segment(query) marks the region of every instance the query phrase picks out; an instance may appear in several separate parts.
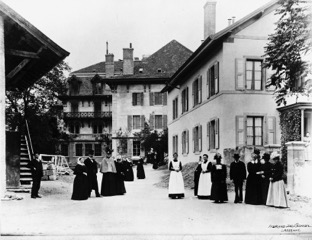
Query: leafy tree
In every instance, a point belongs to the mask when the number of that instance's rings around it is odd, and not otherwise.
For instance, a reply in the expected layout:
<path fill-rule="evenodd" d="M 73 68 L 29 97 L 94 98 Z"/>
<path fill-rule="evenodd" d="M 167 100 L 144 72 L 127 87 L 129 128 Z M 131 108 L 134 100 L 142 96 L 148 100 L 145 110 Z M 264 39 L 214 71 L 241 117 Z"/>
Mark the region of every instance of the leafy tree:
<path fill-rule="evenodd" d="M 300 86 L 295 86 L 298 79 L 309 73 L 310 69 L 309 63 L 303 59 L 303 56 L 307 54 L 311 49 L 311 25 L 309 25 L 311 21 L 311 13 L 306 0 L 279 0 L 280 7 L 276 10 L 276 14 L 281 16 L 276 24 L 275 32 L 269 36 L 269 42 L 265 48 L 265 61 L 264 66 L 272 69 L 273 73 L 267 86 L 273 85 L 275 88 L 276 101 L 277 105 L 286 104 L 285 97 L 289 94 L 306 91 Z"/>
<path fill-rule="evenodd" d="M 70 70 L 68 64 L 63 61 L 40 79 L 32 86 L 21 92 L 10 91 L 6 91 L 6 123 L 8 130 L 21 130 L 26 118 L 28 121 L 35 151 L 49 153 L 54 152 L 54 145 L 59 138 L 63 136 L 58 125 L 59 121 L 57 116 L 60 112 L 58 96 L 66 93 L 66 75 Z"/>

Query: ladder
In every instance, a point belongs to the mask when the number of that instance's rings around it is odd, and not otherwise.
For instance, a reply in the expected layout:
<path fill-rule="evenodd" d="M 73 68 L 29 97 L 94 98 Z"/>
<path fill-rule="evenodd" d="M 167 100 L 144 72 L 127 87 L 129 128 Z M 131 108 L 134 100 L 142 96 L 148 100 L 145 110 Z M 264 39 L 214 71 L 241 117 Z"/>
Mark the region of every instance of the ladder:
<path fill-rule="evenodd" d="M 31 169 L 27 167 L 27 163 L 28 164 L 30 160 L 29 147 L 27 139 L 25 135 L 21 135 L 20 154 L 20 180 L 21 186 L 28 187 L 29 185 L 29 188 L 32 181 L 32 176 Z"/>

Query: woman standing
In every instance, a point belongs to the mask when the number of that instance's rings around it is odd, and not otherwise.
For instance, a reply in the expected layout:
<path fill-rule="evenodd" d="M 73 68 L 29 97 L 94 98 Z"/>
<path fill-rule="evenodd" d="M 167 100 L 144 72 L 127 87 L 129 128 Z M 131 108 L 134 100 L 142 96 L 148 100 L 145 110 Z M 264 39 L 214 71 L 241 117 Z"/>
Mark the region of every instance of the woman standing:
<path fill-rule="evenodd" d="M 124 161 L 123 159 L 123 164 L 125 172 L 124 182 L 125 181 L 134 181 L 134 177 L 133 168 L 132 169 L 133 165 L 132 163 L 127 157 Z"/>
<path fill-rule="evenodd" d="M 255 149 L 253 154 L 252 155 L 252 159 L 247 165 L 248 174 L 246 184 L 245 199 L 245 203 L 247 204 L 260 205 L 262 204 L 261 183 L 261 175 L 257 174 L 260 170 L 260 160 L 259 162 L 260 155 L 260 151 L 257 149 Z"/>
<path fill-rule="evenodd" d="M 194 172 L 194 196 L 197 196 L 198 188 L 198 184 L 201 172 L 202 171 L 201 167 L 202 159 L 200 155 L 199 158 L 198 164 Z"/>
<path fill-rule="evenodd" d="M 101 188 L 101 195 L 104 196 L 112 196 L 117 195 L 116 187 L 117 183 L 117 172 L 116 168 L 115 163 L 112 156 L 111 155 L 111 150 L 107 150 L 106 153 L 106 157 L 104 157 L 101 163 L 100 170 L 101 173 L 103 174 Z"/>
<path fill-rule="evenodd" d="M 87 174 L 87 168 L 84 163 L 83 159 L 80 156 L 77 161 L 77 165 L 75 166 L 74 173 L 76 176 L 74 180 L 73 187 L 73 191 L 71 199 L 74 200 L 84 200 L 88 199 L 89 195 L 89 186 Z"/>
<path fill-rule="evenodd" d="M 117 173 L 116 176 L 116 194 L 118 195 L 122 195 L 127 192 L 126 191 L 124 182 L 125 176 L 125 171 L 124 166 L 122 162 L 121 157 L 117 157 L 117 161 L 115 163 Z"/>
<path fill-rule="evenodd" d="M 222 160 L 221 154 L 217 153 L 214 157 L 216 161 L 216 165 L 213 165 L 211 171 L 211 180 L 212 184 L 211 191 L 211 200 L 215 200 L 215 203 L 223 203 L 224 201 L 228 201 L 227 190 L 226 179 L 227 175 L 226 166 L 223 164 L 221 164 L 221 158 Z"/>
<path fill-rule="evenodd" d="M 273 162 L 272 170 L 270 178 L 269 177 L 270 182 L 267 199 L 266 204 L 267 206 L 282 207 L 286 208 L 289 206 L 286 192 L 283 179 L 282 178 L 284 172 L 282 163 L 280 161 L 280 155 L 277 153 L 272 153 L 271 155 L 271 159 L 272 159 L 274 163 Z"/>
<path fill-rule="evenodd" d="M 268 153 L 264 153 L 260 162 L 260 172 L 257 173 L 260 174 L 261 178 L 260 185 L 261 183 L 261 190 L 262 204 L 265 205 L 266 205 L 268 191 L 270 183 L 270 181 L 269 179 L 271 174 L 272 164 L 269 162 L 270 158 L 270 154 Z"/>
<path fill-rule="evenodd" d="M 145 179 L 145 173 L 143 164 L 143 160 L 142 158 L 138 161 L 137 166 L 137 179 Z"/>
<path fill-rule="evenodd" d="M 200 168 L 201 170 L 198 185 L 198 192 L 197 194 L 199 199 L 209 199 L 211 194 L 211 185 L 212 187 L 211 178 L 211 173 L 212 163 L 210 162 L 208 162 L 208 156 L 209 155 L 205 154 L 203 156 L 203 161 L 200 165 L 202 166 Z"/>
<path fill-rule="evenodd" d="M 184 196 L 184 183 L 182 175 L 182 166 L 181 161 L 178 160 L 178 154 L 176 153 L 173 154 L 173 159 L 169 164 L 170 175 L 169 182 L 169 197 L 173 199 L 178 198 L 183 198 Z"/>

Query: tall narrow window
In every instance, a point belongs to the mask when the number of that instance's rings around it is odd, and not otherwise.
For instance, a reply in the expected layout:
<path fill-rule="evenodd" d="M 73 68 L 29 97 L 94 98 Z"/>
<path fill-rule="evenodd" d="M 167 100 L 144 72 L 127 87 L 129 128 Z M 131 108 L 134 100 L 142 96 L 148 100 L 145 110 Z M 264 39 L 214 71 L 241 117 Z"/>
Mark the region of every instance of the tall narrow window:
<path fill-rule="evenodd" d="M 102 156 L 102 148 L 101 144 L 95 144 L 94 147 L 94 156 Z"/>
<path fill-rule="evenodd" d="M 61 155 L 66 156 L 68 156 L 68 144 L 61 144 Z"/>
<path fill-rule="evenodd" d="M 174 135 L 173 138 L 173 153 L 178 153 L 178 135 Z"/>
<path fill-rule="evenodd" d="M 182 91 L 182 113 L 187 112 L 188 110 L 188 101 L 189 103 L 188 96 L 188 87 L 186 88 Z"/>
<path fill-rule="evenodd" d="M 133 141 L 133 156 L 140 156 L 140 141 Z"/>
<path fill-rule="evenodd" d="M 246 89 L 251 90 L 261 90 L 262 88 L 262 61 L 260 60 L 247 60 L 246 63 Z"/>
<path fill-rule="evenodd" d="M 207 94 L 208 92 L 207 98 L 216 94 L 219 92 L 219 62 L 216 62 L 213 66 L 209 68 L 208 72 L 207 87 Z"/>
<path fill-rule="evenodd" d="M 155 128 L 158 129 L 162 129 L 163 127 L 163 116 L 161 115 L 155 115 Z"/>
<path fill-rule="evenodd" d="M 88 156 L 90 150 L 93 150 L 93 148 L 92 144 L 85 144 L 85 156 Z"/>
<path fill-rule="evenodd" d="M 162 93 L 158 92 L 155 92 L 154 94 L 155 102 L 154 100 L 154 105 L 162 105 L 163 104 L 162 101 L 162 97 L 163 99 Z"/>
<path fill-rule="evenodd" d="M 82 146 L 84 145 L 80 144 L 76 144 L 75 146 L 75 150 L 76 156 L 82 156 L 83 155 L 82 150 Z"/>
<path fill-rule="evenodd" d="M 140 129 L 141 124 L 140 121 L 141 117 L 140 119 L 140 115 L 133 115 L 133 129 Z"/>
<path fill-rule="evenodd" d="M 247 145 L 258 146 L 262 146 L 263 144 L 263 117 L 258 117 L 248 116 L 247 119 L 246 129 L 247 131 Z"/>
<path fill-rule="evenodd" d="M 194 152 L 198 152 L 202 151 L 202 127 L 203 126 L 199 125 L 193 128 L 193 142 Z"/>
<path fill-rule="evenodd" d="M 178 116 L 178 97 L 174 99 L 173 102 L 173 120 L 177 118 Z"/>
<path fill-rule="evenodd" d="M 144 96 L 144 93 L 132 93 L 132 105 L 135 106 L 143 106 L 143 102 L 144 98 L 143 100 Z"/>
<path fill-rule="evenodd" d="M 202 76 L 199 76 L 193 83 L 192 85 L 193 89 L 192 88 L 193 100 L 193 106 L 195 106 L 201 103 L 202 99 Z"/>
<path fill-rule="evenodd" d="M 189 152 L 189 132 L 190 131 L 186 130 L 182 132 L 182 153 L 184 154 L 188 154 Z"/>

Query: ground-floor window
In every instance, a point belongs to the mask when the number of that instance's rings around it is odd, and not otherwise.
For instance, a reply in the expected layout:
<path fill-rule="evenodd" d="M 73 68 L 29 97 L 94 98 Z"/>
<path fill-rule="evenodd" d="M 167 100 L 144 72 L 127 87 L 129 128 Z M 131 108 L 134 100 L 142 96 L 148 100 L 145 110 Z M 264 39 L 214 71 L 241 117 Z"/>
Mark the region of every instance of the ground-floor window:
<path fill-rule="evenodd" d="M 207 142 L 208 150 L 217 149 L 219 148 L 219 119 L 217 118 L 213 118 L 215 119 L 211 119 L 207 124 Z"/>
<path fill-rule="evenodd" d="M 133 141 L 133 156 L 140 156 L 140 141 Z"/>
<path fill-rule="evenodd" d="M 173 138 L 173 153 L 178 153 L 178 135 L 174 135 Z"/>
<path fill-rule="evenodd" d="M 94 156 L 101 156 L 102 154 L 102 148 L 101 144 L 94 144 Z"/>
<path fill-rule="evenodd" d="M 202 151 L 202 126 L 200 125 L 193 127 L 193 142 L 194 152 L 198 152 Z"/>
<path fill-rule="evenodd" d="M 83 145 L 81 144 L 76 144 L 75 147 L 75 155 L 78 156 L 82 156 L 83 154 Z"/>
<path fill-rule="evenodd" d="M 184 130 L 182 133 L 182 154 L 188 154 L 189 152 L 189 132 L 188 130 Z"/>
<path fill-rule="evenodd" d="M 92 145 L 93 144 L 85 144 L 85 156 L 88 156 L 89 155 L 89 151 L 92 150 L 93 150 Z"/>
<path fill-rule="evenodd" d="M 68 156 L 68 144 L 61 144 L 61 150 L 60 148 L 61 152 L 61 155 L 66 156 Z"/>

